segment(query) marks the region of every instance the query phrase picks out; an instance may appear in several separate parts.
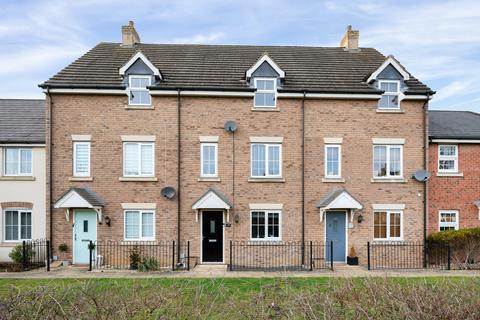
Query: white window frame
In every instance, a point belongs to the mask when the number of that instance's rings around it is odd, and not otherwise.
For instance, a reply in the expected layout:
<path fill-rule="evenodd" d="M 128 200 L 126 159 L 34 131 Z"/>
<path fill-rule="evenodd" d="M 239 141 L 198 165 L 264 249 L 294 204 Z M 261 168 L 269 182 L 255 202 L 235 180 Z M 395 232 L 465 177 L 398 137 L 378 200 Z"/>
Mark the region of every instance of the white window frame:
<path fill-rule="evenodd" d="M 76 177 L 90 177 L 91 163 L 91 143 L 88 141 L 74 141 L 73 144 L 73 176 Z M 81 173 L 77 172 L 77 146 L 79 145 L 87 145 L 88 147 L 88 168 L 87 173 Z"/>
<path fill-rule="evenodd" d="M 381 91 L 381 84 L 384 83 L 396 83 L 398 88 L 398 91 L 396 92 L 397 100 L 397 107 L 393 108 L 382 108 L 380 105 L 380 99 L 378 105 L 378 109 L 385 110 L 399 110 L 400 108 L 400 101 L 401 85 L 400 80 L 378 80 L 378 87 Z M 391 92 L 385 92 L 381 95 L 384 96 L 388 95 L 390 96 L 395 95 Z"/>
<path fill-rule="evenodd" d="M 404 231 L 404 224 L 403 217 L 404 213 L 403 210 L 391 210 L 388 209 L 384 210 L 374 210 L 374 214 L 379 213 L 386 212 L 387 216 L 386 225 L 386 238 L 375 238 L 375 219 L 373 219 L 373 223 L 374 241 L 403 241 Z M 390 234 L 390 214 L 393 213 L 399 213 L 400 215 L 400 237 L 391 237 Z"/>
<path fill-rule="evenodd" d="M 31 221 L 31 226 L 30 224 L 31 232 L 31 236 L 34 236 L 33 235 L 33 213 L 31 209 L 11 208 L 6 208 L 2 210 L 3 218 L 3 225 L 2 229 L 3 235 L 3 241 L 6 243 L 17 243 L 26 240 L 32 240 L 32 237 L 30 238 L 21 238 L 21 213 L 23 212 L 30 213 Z M 18 211 L 19 216 L 18 219 L 18 240 L 6 240 L 6 211 Z"/>
<path fill-rule="evenodd" d="M 123 144 L 123 176 L 126 177 L 154 177 L 155 175 L 155 143 L 153 142 L 142 142 L 124 141 Z M 128 144 L 137 144 L 138 146 L 138 151 L 139 151 L 137 155 L 138 159 L 138 165 L 139 167 L 137 168 L 139 173 L 138 175 L 127 175 L 125 171 L 126 151 L 125 145 L 127 145 Z M 141 146 L 144 145 L 152 145 L 152 173 L 150 174 L 142 174 L 141 161 L 142 161 L 141 154 Z"/>
<path fill-rule="evenodd" d="M 438 157 L 437 166 L 438 172 L 443 173 L 458 173 L 458 164 L 459 158 L 458 156 L 459 152 L 458 145 L 456 144 L 441 144 L 439 145 L 438 146 Z M 455 148 L 455 152 L 457 153 L 453 156 L 448 156 L 442 155 L 440 154 L 440 150 L 442 146 L 456 147 Z M 440 161 L 442 160 L 453 160 L 454 162 L 454 169 L 448 170 L 444 169 L 440 169 Z"/>
<path fill-rule="evenodd" d="M 325 178 L 341 178 L 342 176 L 341 170 L 342 164 L 342 149 L 340 144 L 325 144 L 324 151 L 324 172 Z M 328 172 L 328 168 L 327 149 L 330 148 L 337 148 L 338 150 L 339 157 L 338 158 L 339 165 L 338 166 L 338 174 L 336 175 L 329 175 Z"/>
<path fill-rule="evenodd" d="M 131 93 L 132 89 L 136 90 L 134 91 L 139 91 L 150 92 L 149 89 L 145 88 L 146 89 L 141 88 L 132 88 L 131 81 L 132 83 L 132 78 L 148 79 L 148 83 L 147 87 L 151 85 L 151 76 L 147 75 L 129 75 L 128 79 L 129 83 L 128 94 L 128 105 L 133 106 L 150 106 L 151 104 L 151 95 L 150 98 L 150 103 L 144 103 L 146 104 L 140 103 L 132 103 L 131 100 Z"/>
<path fill-rule="evenodd" d="M 208 143 L 202 142 L 200 148 L 200 173 L 201 177 L 218 177 L 218 143 Z M 214 147 L 215 161 L 215 170 L 214 174 L 208 174 L 204 173 L 203 169 L 204 169 L 203 163 L 204 161 L 203 155 L 204 147 Z"/>
<path fill-rule="evenodd" d="M 267 77 L 258 77 L 254 78 L 254 86 L 256 89 L 256 93 L 274 93 L 274 105 L 272 106 L 257 106 L 255 103 L 256 99 L 255 98 L 255 94 L 254 95 L 254 108 L 268 108 L 273 109 L 277 107 L 276 103 L 277 101 L 277 93 L 278 95 L 277 88 L 277 78 Z M 273 81 L 274 86 L 272 90 L 262 90 L 258 89 L 257 82 L 258 80 L 265 81 Z"/>
<path fill-rule="evenodd" d="M 156 220 L 156 214 L 155 210 L 148 209 L 124 209 L 124 220 L 123 222 L 124 226 L 123 230 L 124 236 L 124 241 L 154 241 L 155 239 L 156 234 L 155 230 Z M 139 237 L 137 238 L 127 238 L 126 235 L 126 213 L 128 212 L 137 212 L 139 216 Z M 142 237 L 143 219 L 143 213 L 152 213 L 153 215 L 153 226 L 152 237 Z"/>
<path fill-rule="evenodd" d="M 30 148 L 5 147 L 3 153 L 3 172 L 4 176 L 33 176 L 33 166 L 34 162 L 33 155 L 33 150 L 34 149 Z M 11 149 L 17 150 L 17 158 L 18 156 L 17 165 L 17 173 L 15 174 L 8 174 L 7 171 L 7 150 L 13 150 Z M 30 151 L 31 155 L 31 161 L 30 172 L 22 173 L 21 172 L 21 154 L 22 150 Z"/>
<path fill-rule="evenodd" d="M 280 210 L 273 210 L 257 209 L 253 210 L 254 209 L 250 210 L 250 240 L 253 241 L 257 242 L 266 241 L 281 241 L 282 239 L 282 211 Z M 265 229 L 265 238 L 253 238 L 252 227 L 253 223 L 252 218 L 252 213 L 254 212 L 264 212 L 265 214 L 265 225 L 264 223 Z M 268 214 L 271 213 L 278 213 L 279 217 L 279 236 L 277 237 L 268 237 Z"/>
<path fill-rule="evenodd" d="M 382 144 L 374 144 L 373 146 L 372 163 L 372 170 L 373 178 L 376 179 L 403 179 L 404 171 L 404 165 L 403 152 L 404 150 L 403 145 L 397 144 L 390 145 Z M 375 147 L 385 147 L 387 148 L 386 157 L 386 173 L 388 173 L 384 176 L 376 176 L 375 173 Z M 392 149 L 393 148 L 400 148 L 400 175 L 398 176 L 390 175 L 390 149 Z"/>
<path fill-rule="evenodd" d="M 282 176 L 282 164 L 283 160 L 282 153 L 282 144 L 278 143 L 260 143 L 254 142 L 256 143 L 251 143 L 250 150 L 250 164 L 251 170 L 250 174 L 251 178 L 259 178 L 257 179 L 266 178 L 264 179 L 273 178 L 281 178 Z M 265 147 L 265 176 L 254 176 L 253 173 L 253 146 L 256 145 L 264 145 Z M 279 174 L 277 175 L 269 175 L 269 165 L 268 146 L 278 146 L 279 148 Z"/>
<path fill-rule="evenodd" d="M 441 227 L 454 227 L 454 230 L 459 230 L 459 210 L 439 210 L 439 217 L 438 230 L 441 231 Z M 453 222 L 441 222 L 442 214 L 446 214 L 447 213 L 449 214 L 454 213 L 456 217 L 456 222 L 452 223 Z"/>

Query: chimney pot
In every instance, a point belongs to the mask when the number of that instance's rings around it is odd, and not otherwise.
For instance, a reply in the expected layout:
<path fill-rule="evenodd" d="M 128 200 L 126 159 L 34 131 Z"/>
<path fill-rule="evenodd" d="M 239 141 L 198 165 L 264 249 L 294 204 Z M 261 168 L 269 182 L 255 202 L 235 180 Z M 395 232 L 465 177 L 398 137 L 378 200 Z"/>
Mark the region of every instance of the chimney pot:
<path fill-rule="evenodd" d="M 352 26 L 348 24 L 345 34 L 342 39 L 340 43 L 340 47 L 342 47 L 350 51 L 350 50 L 354 51 L 359 49 L 359 31 L 357 30 L 352 30 Z"/>
<path fill-rule="evenodd" d="M 134 22 L 129 20 L 128 25 L 124 26 L 122 26 L 122 46 L 130 47 L 136 44 L 140 43 L 140 38 L 134 26 Z"/>

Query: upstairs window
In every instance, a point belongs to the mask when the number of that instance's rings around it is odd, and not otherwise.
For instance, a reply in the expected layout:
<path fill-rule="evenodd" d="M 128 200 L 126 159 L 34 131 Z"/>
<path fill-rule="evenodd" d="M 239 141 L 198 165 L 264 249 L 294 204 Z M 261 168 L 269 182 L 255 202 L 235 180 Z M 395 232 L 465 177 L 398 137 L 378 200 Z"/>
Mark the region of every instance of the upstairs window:
<path fill-rule="evenodd" d="M 201 143 L 201 177 L 217 177 L 217 143 Z"/>
<path fill-rule="evenodd" d="M 341 178 L 341 146 L 339 145 L 329 144 L 325 146 L 325 178 Z"/>
<path fill-rule="evenodd" d="M 74 145 L 73 174 L 76 177 L 90 177 L 90 142 L 86 141 L 78 142 L 74 142 Z"/>
<path fill-rule="evenodd" d="M 403 147 L 398 145 L 374 145 L 374 160 L 373 158 L 374 165 L 374 170 L 373 174 L 375 178 L 401 178 L 403 175 Z"/>
<path fill-rule="evenodd" d="M 281 178 L 281 144 L 263 144 L 255 143 L 251 145 L 251 176 L 255 178 Z"/>
<path fill-rule="evenodd" d="M 259 108 L 276 108 L 276 78 L 255 78 L 255 86 L 256 90 L 254 100 L 254 107 Z"/>
<path fill-rule="evenodd" d="M 129 78 L 129 105 L 151 105 L 151 97 L 149 91 L 147 87 L 151 85 L 151 76 L 131 75 Z"/>
<path fill-rule="evenodd" d="M 32 176 L 32 149 L 16 148 L 6 148 L 4 156 L 4 175 L 9 176 Z"/>
<path fill-rule="evenodd" d="M 458 172 L 458 145 L 439 145 L 438 168 L 438 172 L 451 173 Z"/>
<path fill-rule="evenodd" d="M 154 143 L 148 143 L 126 142 L 124 145 L 124 177 L 150 177 L 154 176 Z"/>
<path fill-rule="evenodd" d="M 394 80 L 379 80 L 379 89 L 384 91 L 380 100 L 379 101 L 379 109 L 399 109 L 400 107 L 399 101 L 400 85 L 400 81 Z"/>

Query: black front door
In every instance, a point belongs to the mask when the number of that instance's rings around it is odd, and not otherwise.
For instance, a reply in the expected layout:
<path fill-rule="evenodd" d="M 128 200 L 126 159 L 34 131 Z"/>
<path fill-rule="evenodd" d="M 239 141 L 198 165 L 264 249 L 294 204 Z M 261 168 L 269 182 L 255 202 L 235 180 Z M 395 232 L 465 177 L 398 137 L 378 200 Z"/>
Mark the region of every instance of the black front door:
<path fill-rule="evenodd" d="M 202 262 L 223 262 L 223 212 L 205 212 L 204 210 L 202 221 L 202 234 L 203 238 L 202 243 Z"/>

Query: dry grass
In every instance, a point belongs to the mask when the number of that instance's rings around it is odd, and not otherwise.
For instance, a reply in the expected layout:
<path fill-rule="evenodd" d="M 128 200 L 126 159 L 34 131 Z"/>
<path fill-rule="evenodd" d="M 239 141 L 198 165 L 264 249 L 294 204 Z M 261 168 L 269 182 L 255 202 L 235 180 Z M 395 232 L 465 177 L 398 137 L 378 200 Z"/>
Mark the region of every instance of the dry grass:
<path fill-rule="evenodd" d="M 0 283 L 0 319 L 184 319 L 220 319 L 224 320 L 243 319 L 397 319 L 480 319 L 480 280 L 473 278 L 433 279 L 384 279 L 380 278 L 358 279 L 262 279 L 168 280 L 151 279 L 133 280 L 116 280 L 108 279 L 77 281 L 53 281 Z"/>

